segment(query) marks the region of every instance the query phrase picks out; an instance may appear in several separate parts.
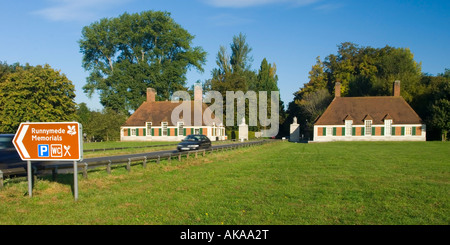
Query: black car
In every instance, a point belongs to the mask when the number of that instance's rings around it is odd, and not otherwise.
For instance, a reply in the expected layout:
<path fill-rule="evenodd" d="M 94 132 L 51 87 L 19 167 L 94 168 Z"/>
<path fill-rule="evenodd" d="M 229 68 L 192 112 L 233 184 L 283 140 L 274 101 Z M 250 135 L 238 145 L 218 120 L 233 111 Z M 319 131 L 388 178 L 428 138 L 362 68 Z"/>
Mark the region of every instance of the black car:
<path fill-rule="evenodd" d="M 14 134 L 0 134 L 0 169 L 5 169 L 12 168 L 23 165 L 23 163 L 12 142 L 14 137 Z"/>
<path fill-rule="evenodd" d="M 211 149 L 212 145 L 210 140 L 207 136 L 203 135 L 189 135 L 185 138 L 178 144 L 177 149 L 179 151 L 192 150 L 207 149 Z"/>

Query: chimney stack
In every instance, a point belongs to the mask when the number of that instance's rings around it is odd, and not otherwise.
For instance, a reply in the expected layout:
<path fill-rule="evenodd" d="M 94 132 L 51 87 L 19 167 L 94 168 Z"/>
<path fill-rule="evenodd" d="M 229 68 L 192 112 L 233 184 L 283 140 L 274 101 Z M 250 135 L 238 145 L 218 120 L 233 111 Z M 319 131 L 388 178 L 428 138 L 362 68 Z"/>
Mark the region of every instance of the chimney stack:
<path fill-rule="evenodd" d="M 396 80 L 393 85 L 393 96 L 401 96 L 400 93 L 400 81 L 398 80 Z"/>
<path fill-rule="evenodd" d="M 155 89 L 151 88 L 147 88 L 147 102 L 155 102 L 156 93 L 157 93 Z"/>
<path fill-rule="evenodd" d="M 341 84 L 340 82 L 336 82 L 335 85 L 335 97 L 341 97 Z"/>
<path fill-rule="evenodd" d="M 201 83 L 195 83 L 194 86 L 194 101 L 197 101 L 202 102 L 202 96 L 203 98 L 202 89 Z"/>

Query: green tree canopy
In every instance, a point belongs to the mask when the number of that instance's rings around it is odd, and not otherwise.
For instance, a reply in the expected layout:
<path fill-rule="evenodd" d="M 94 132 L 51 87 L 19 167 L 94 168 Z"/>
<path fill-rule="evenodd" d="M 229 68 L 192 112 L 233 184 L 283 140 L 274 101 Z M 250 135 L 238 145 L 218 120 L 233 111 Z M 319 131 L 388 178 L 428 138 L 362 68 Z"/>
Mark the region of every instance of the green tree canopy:
<path fill-rule="evenodd" d="M 83 28 L 82 33 L 82 38 L 79 42 L 80 46 L 80 51 L 83 55 L 83 66 L 90 74 L 83 89 L 88 95 L 92 95 L 95 91 L 99 91 L 101 104 L 116 111 L 126 112 L 137 109 L 145 99 L 146 88 L 151 87 L 157 90 L 157 99 L 161 100 L 168 99 L 173 92 L 179 90 L 185 90 L 186 73 L 190 68 L 194 68 L 202 72 L 206 59 L 206 54 L 201 47 L 191 47 L 194 37 L 173 20 L 168 12 L 152 11 L 146 11 L 139 14 L 131 14 L 125 13 L 117 18 L 103 19 Z"/>
<path fill-rule="evenodd" d="M 72 121 L 76 119 L 74 97 L 75 99 L 74 86 L 70 80 L 63 74 L 53 69 L 48 65 L 34 67 L 27 65 L 22 67 L 16 64 L 4 77 L 4 80 L 0 82 L 0 132 L 5 133 L 12 133 L 16 131 L 20 123 L 28 121 L 33 122 Z"/>

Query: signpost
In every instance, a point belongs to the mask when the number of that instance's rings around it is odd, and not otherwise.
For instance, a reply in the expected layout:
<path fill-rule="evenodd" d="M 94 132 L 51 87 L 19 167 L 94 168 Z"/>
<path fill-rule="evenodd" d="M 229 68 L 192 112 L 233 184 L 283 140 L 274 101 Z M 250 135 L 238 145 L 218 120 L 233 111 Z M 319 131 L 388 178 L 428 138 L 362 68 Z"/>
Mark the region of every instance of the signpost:
<path fill-rule="evenodd" d="M 46 122 L 32 123 L 28 122 L 26 123 L 21 123 L 17 132 L 13 140 L 13 143 L 20 156 L 23 161 L 27 161 L 29 196 L 32 197 L 31 161 L 73 161 L 74 167 L 74 192 L 75 200 L 78 200 L 78 194 L 77 161 L 81 161 L 83 149 L 82 144 L 82 125 L 76 122 Z"/>

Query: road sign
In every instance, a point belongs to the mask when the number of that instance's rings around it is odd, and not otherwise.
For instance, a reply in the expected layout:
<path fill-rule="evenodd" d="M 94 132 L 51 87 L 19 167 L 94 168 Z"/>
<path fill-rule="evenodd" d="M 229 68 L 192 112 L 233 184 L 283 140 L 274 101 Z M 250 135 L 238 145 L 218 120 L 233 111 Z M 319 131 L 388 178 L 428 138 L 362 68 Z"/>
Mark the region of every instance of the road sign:
<path fill-rule="evenodd" d="M 41 122 L 37 123 L 21 123 L 17 132 L 13 140 L 13 143 L 23 161 L 80 161 L 82 158 L 82 129 L 81 124 L 74 122 Z"/>

